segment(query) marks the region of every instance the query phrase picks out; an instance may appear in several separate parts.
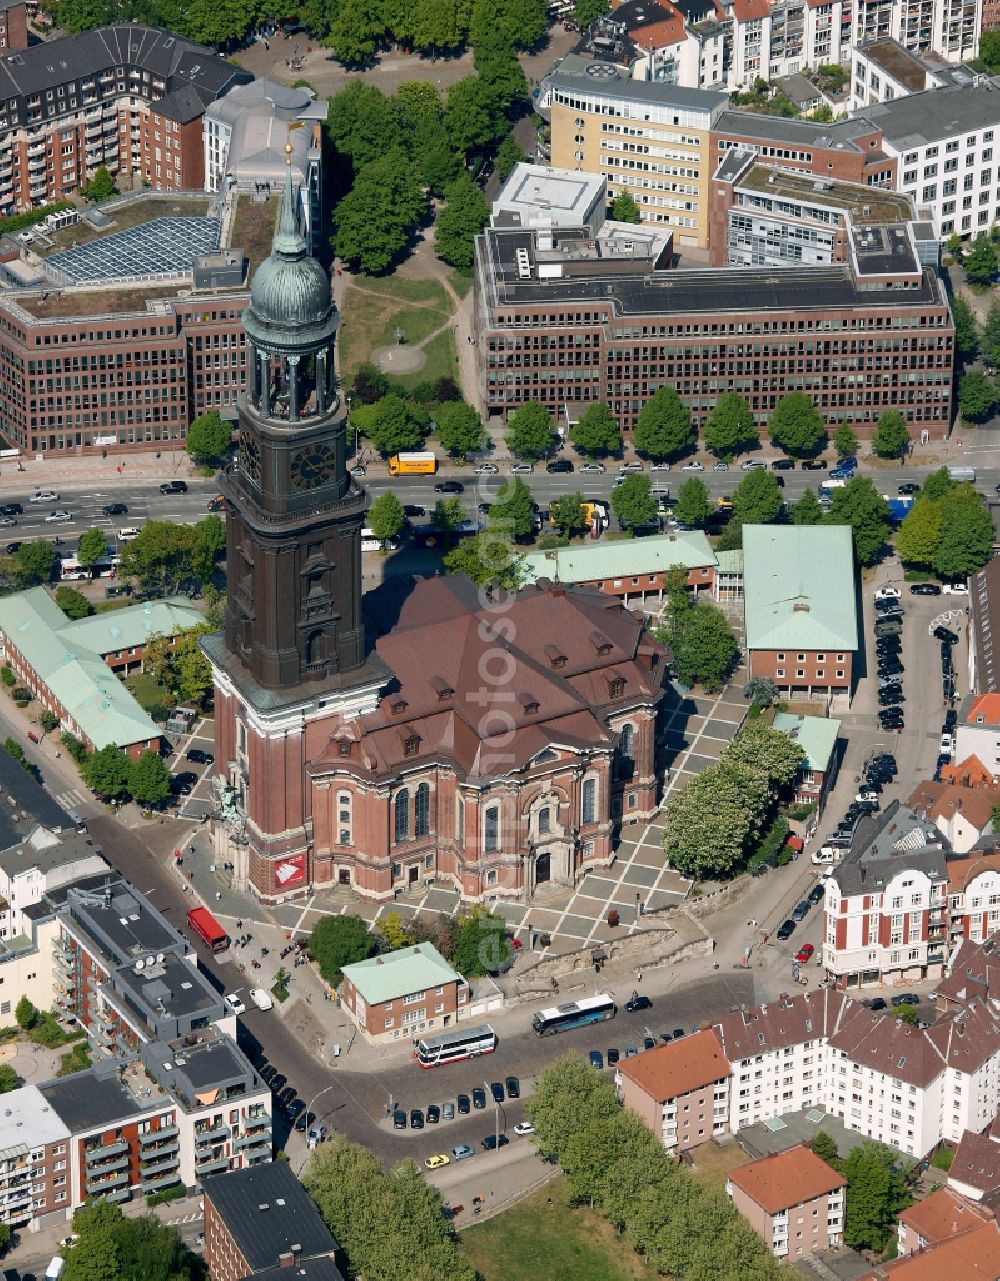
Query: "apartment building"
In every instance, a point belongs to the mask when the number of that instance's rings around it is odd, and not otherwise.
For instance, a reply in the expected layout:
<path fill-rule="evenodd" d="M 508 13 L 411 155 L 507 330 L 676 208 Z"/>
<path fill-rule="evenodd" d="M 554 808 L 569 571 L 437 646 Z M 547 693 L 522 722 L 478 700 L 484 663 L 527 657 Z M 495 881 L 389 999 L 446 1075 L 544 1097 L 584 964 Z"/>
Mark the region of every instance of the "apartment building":
<path fill-rule="evenodd" d="M 959 938 L 949 960 L 947 975 L 936 985 L 935 998 L 938 1012 L 947 1013 L 960 1008 L 970 1000 L 979 999 L 995 1007 L 1000 1003 L 1000 933 L 992 935 L 983 942 L 975 942 L 968 938 Z"/>
<path fill-rule="evenodd" d="M 559 168 L 598 174 L 607 180 L 609 201 L 627 190 L 635 199 L 643 221 L 672 229 L 680 246 L 708 247 L 708 190 L 711 157 L 710 132 L 728 99 L 725 94 L 701 89 L 690 89 L 657 81 L 632 81 L 624 70 L 609 63 L 592 63 L 572 53 L 563 59 L 546 80 L 546 100 L 551 112 L 551 162 Z"/>
<path fill-rule="evenodd" d="M 619 1063 L 615 1082 L 623 1105 L 638 1115 L 669 1152 L 678 1153 L 708 1142 L 711 1138 L 728 1132 L 729 1079 L 732 1070 L 713 1029 L 704 1029 L 680 1040 L 663 1045 Z"/>
<path fill-rule="evenodd" d="M 968 1231 L 994 1219 L 993 1212 L 960 1194 L 951 1186 L 941 1186 L 927 1196 L 900 1212 L 898 1216 L 897 1237 L 898 1255 L 904 1256 L 916 1253 L 958 1234 Z"/>
<path fill-rule="evenodd" d="M 997 1124 L 995 1120 L 989 1130 L 982 1135 L 968 1130 L 963 1134 L 955 1150 L 948 1176 L 948 1188 L 963 1198 L 966 1202 L 985 1203 L 991 1210 L 995 1207 L 997 1195 L 1000 1191 L 1000 1140 L 997 1133 Z"/>
<path fill-rule="evenodd" d="M 230 411 L 247 378 L 246 346 L 241 317 L 250 296 L 246 290 L 203 291 L 182 285 L 158 285 L 136 282 L 116 288 L 115 309 L 109 313 L 107 290 L 87 288 L 6 291 L 0 297 L 0 412 L 8 441 L 30 454 L 61 455 L 102 454 L 154 448 L 182 448 L 189 422 L 208 410 Z"/>
<path fill-rule="evenodd" d="M 344 967 L 340 999 L 341 1006 L 370 1044 L 379 1044 L 451 1026 L 465 1014 L 470 994 L 469 986 L 462 976 L 448 964 L 431 942 L 423 942 Z"/>
<path fill-rule="evenodd" d="M 286 1161 L 206 1178 L 203 1185 L 205 1257 L 212 1281 L 244 1281 L 248 1278 L 302 1276 L 308 1281 L 343 1281 L 335 1261 L 340 1248 L 323 1222 L 315 1206 Z"/>
<path fill-rule="evenodd" d="M 61 1217 L 72 1207 L 70 1161 L 71 1131 L 35 1085 L 27 1085 L 5 1095 L 0 1121 L 0 1222 L 12 1228 L 23 1228 L 37 1221 L 40 1225 L 55 1216 Z"/>
<path fill-rule="evenodd" d="M 201 118 L 207 105 L 234 85 L 253 78 L 209 49 L 163 30 L 137 24 L 117 24 L 25 48 L 0 57 L 0 213 L 8 214 L 66 196 L 83 186 L 101 164 L 122 179 L 162 190 L 201 188 L 204 180 Z"/>
<path fill-rule="evenodd" d="M 0 0 L 0 50 L 19 50 L 28 48 L 28 7 L 24 0 Z"/>
<path fill-rule="evenodd" d="M 777 1258 L 792 1260 L 821 1251 L 836 1248 L 841 1244 L 844 1224 L 846 1179 L 802 1143 L 797 1146 L 752 1162 L 729 1173 L 726 1190 L 734 1206 Z"/>
<path fill-rule="evenodd" d="M 891 101 L 941 86 L 948 78 L 943 68 L 936 68 L 892 38 L 884 38 L 860 45 L 853 50 L 851 71 L 852 77 L 849 104 L 852 110 L 861 112 L 871 104 Z"/>
<path fill-rule="evenodd" d="M 860 833 L 857 844 L 832 871 L 826 882 L 822 960 L 827 976 L 840 988 L 941 976 L 948 956 L 949 925 L 947 841 L 934 822 L 895 801 Z"/>
<path fill-rule="evenodd" d="M 948 1237 L 919 1252 L 881 1264 L 874 1270 L 864 1273 L 857 1281 L 932 1281 L 944 1277 L 951 1281 L 978 1281 L 1000 1275 L 1000 1225 L 992 1221 Z"/>
<path fill-rule="evenodd" d="M 946 239 L 955 233 L 965 238 L 989 231 L 1000 216 L 1000 151 L 1000 89 L 987 77 L 970 77 L 970 84 L 952 84 L 865 107 L 863 119 L 882 134 L 881 147 L 897 168 L 896 187 L 922 208 L 929 209 L 938 237 Z"/>
<path fill-rule="evenodd" d="M 941 779 L 925 781 L 919 784 L 907 801 L 909 808 L 934 822 L 948 841 L 955 855 L 964 855 L 973 850 L 984 836 L 991 834 L 993 829 L 992 816 L 994 805 L 1000 804 L 1000 787 L 988 786 L 969 786 Z"/>
<path fill-rule="evenodd" d="M 854 655 L 858 647 L 854 560 L 850 529 L 842 526 L 754 526 L 743 528 L 744 604 L 747 655 L 751 676 L 769 679 L 791 698 L 851 694 Z M 815 565 L 824 564 L 822 583 L 816 576 Z"/>
<path fill-rule="evenodd" d="M 874 245 L 872 253 L 895 266 L 891 276 L 858 273 L 848 264 L 783 272 L 670 269 L 653 248 L 616 224 L 614 233 L 595 244 L 580 228 L 541 233 L 528 229 L 488 228 L 476 241 L 474 319 L 482 394 L 490 412 L 504 415 L 526 400 L 539 399 L 556 416 L 574 420 L 588 402 L 605 400 L 626 432 L 631 430 L 641 408 L 661 384 L 676 388 L 699 427 L 724 390 L 744 395 L 762 429 L 781 396 L 792 386 L 810 395 L 831 430 L 845 418 L 861 435 L 870 435 L 885 408 L 901 409 L 913 434 L 926 429 L 933 438 L 944 437 L 951 419 L 954 332 L 948 302 L 938 276 L 915 261 L 909 245 Z"/>
<path fill-rule="evenodd" d="M 64 831 L 50 829 L 38 823 L 21 841 L 0 851 L 0 942 L 30 933 L 32 917 L 38 915 L 28 910 L 38 907 L 45 898 L 64 886 L 107 874 L 109 867 L 100 849 L 84 829 Z"/>

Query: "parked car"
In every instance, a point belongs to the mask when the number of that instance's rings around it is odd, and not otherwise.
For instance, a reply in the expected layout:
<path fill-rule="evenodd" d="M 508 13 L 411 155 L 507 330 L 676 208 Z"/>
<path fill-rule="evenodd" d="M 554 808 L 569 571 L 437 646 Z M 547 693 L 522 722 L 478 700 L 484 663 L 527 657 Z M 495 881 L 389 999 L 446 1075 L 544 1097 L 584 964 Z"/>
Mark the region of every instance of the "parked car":
<path fill-rule="evenodd" d="M 937 584 L 926 582 L 910 584 L 910 593 L 914 595 L 936 596 L 941 594 L 941 587 Z"/>
<path fill-rule="evenodd" d="M 741 465 L 741 470 L 746 471 L 761 468 L 766 468 L 767 464 L 763 459 L 754 458 L 745 460 Z"/>
<path fill-rule="evenodd" d="M 944 594 L 955 595 L 967 595 L 969 590 L 967 584 L 963 582 L 956 583 L 944 584 L 942 590 Z"/>
<path fill-rule="evenodd" d="M 273 999 L 269 993 L 264 989 L 260 988 L 254 988 L 250 990 L 250 998 L 254 1005 L 261 1011 L 270 1011 L 273 1007 Z"/>
<path fill-rule="evenodd" d="M 473 1107 L 479 1110 L 485 1109 L 486 1105 L 486 1095 L 485 1090 L 481 1087 L 475 1087 L 472 1091 L 472 1101 Z"/>
<path fill-rule="evenodd" d="M 441 1153 L 429 1156 L 424 1160 L 425 1167 L 430 1170 L 436 1169 L 444 1166 L 450 1163 L 450 1159 L 447 1154 Z"/>
<path fill-rule="evenodd" d="M 424 517 L 427 513 L 423 506 L 412 504 L 403 504 L 403 512 L 407 519 Z"/>
<path fill-rule="evenodd" d="M 533 471 L 533 464 L 528 462 L 518 462 L 511 465 L 510 470 L 510 474 L 531 474 Z"/>
<path fill-rule="evenodd" d="M 697 460 L 691 460 L 683 465 L 682 470 L 689 472 L 703 472 L 705 469 L 704 464 Z"/>
<path fill-rule="evenodd" d="M 805 942 L 795 955 L 795 959 L 798 963 L 803 964 L 808 962 L 814 954 L 814 945 Z"/>
<path fill-rule="evenodd" d="M 139 537 L 140 532 L 140 527 L 136 526 L 127 526 L 119 529 L 117 537 L 119 541 L 124 542 L 131 541 Z"/>
<path fill-rule="evenodd" d="M 213 764 L 215 759 L 213 754 L 203 749 L 193 748 L 186 752 L 186 758 L 188 761 L 200 764 Z"/>
<path fill-rule="evenodd" d="M 234 993 L 226 994 L 225 999 L 226 1004 L 233 1014 L 238 1015 L 244 1014 L 246 1010 L 245 1004 L 238 994 Z"/>
<path fill-rule="evenodd" d="M 574 463 L 569 459 L 564 458 L 553 460 L 546 464 L 546 471 L 551 474 L 564 473 L 570 473 L 574 471 Z"/>
<path fill-rule="evenodd" d="M 646 996 L 640 995 L 636 992 L 634 992 L 625 1004 L 625 1011 L 632 1012 L 648 1009 L 652 1007 L 652 1001 Z"/>
<path fill-rule="evenodd" d="M 720 473 L 729 471 L 729 464 L 720 460 L 713 465 L 713 472 L 717 472 Z"/>
<path fill-rule="evenodd" d="M 625 475 L 640 473 L 644 471 L 644 463 L 640 460 L 631 460 L 623 463 L 620 467 L 618 474 Z M 651 466 L 651 471 L 670 471 L 670 463 L 654 462 Z"/>
<path fill-rule="evenodd" d="M 901 496 L 909 496 L 918 493 L 921 487 L 917 482 L 902 482 L 897 487 L 897 493 Z"/>
<path fill-rule="evenodd" d="M 603 1070 L 604 1066 L 604 1060 L 600 1051 L 595 1050 L 591 1050 L 588 1056 L 590 1065 L 596 1069 Z"/>
<path fill-rule="evenodd" d="M 106 516 L 110 516 L 123 515 L 127 514 L 128 509 L 126 504 L 118 502 L 105 505 L 102 509 L 102 513 Z"/>
<path fill-rule="evenodd" d="M 874 997 L 863 1003 L 872 1011 L 885 1011 L 888 1007 L 886 1001 L 880 997 Z"/>
<path fill-rule="evenodd" d="M 959 639 L 958 635 L 943 625 L 939 625 L 933 629 L 932 635 L 934 638 L 949 645 L 957 644 Z"/>
<path fill-rule="evenodd" d="M 449 1100 L 444 1102 L 441 1106 L 441 1114 L 444 1119 L 454 1119 L 455 1115 L 455 1103 Z"/>
<path fill-rule="evenodd" d="M 47 503 L 61 500 L 61 496 L 58 492 L 50 490 L 37 490 L 35 494 L 29 497 L 28 502 L 32 504 L 43 503 Z"/>
<path fill-rule="evenodd" d="M 822 884 L 818 884 L 813 886 L 808 896 L 813 904 L 820 902 L 826 893 Z"/>
<path fill-rule="evenodd" d="M 520 1087 L 519 1080 L 516 1076 L 510 1075 L 505 1078 L 506 1088 L 508 1099 L 516 1099 L 520 1097 Z"/>
<path fill-rule="evenodd" d="M 952 708 L 946 711 L 944 724 L 947 729 L 954 731 L 957 724 L 957 711 Z"/>
<path fill-rule="evenodd" d="M 451 1156 L 452 1160 L 457 1161 L 473 1157 L 475 1153 L 473 1148 L 467 1144 L 459 1144 L 451 1150 Z"/>
<path fill-rule="evenodd" d="M 777 471 L 794 470 L 796 466 L 795 460 L 791 458 L 780 458 L 772 461 L 771 466 L 772 471 Z"/>
<path fill-rule="evenodd" d="M 505 1100 L 504 1087 L 502 1083 L 494 1081 L 490 1083 L 490 1092 L 495 1103 L 502 1104 Z"/>
<path fill-rule="evenodd" d="M 159 486 L 159 491 L 161 495 L 181 494 L 188 492 L 188 487 L 185 481 L 176 479 L 164 483 Z"/>
<path fill-rule="evenodd" d="M 445 480 L 435 484 L 434 488 L 435 492 L 441 493 L 456 494 L 464 493 L 464 486 L 461 482 L 454 480 Z"/>
<path fill-rule="evenodd" d="M 300 1098 L 294 1098 L 286 1102 L 283 1109 L 287 1118 L 290 1123 L 295 1123 L 302 1113 L 304 1113 L 306 1106 L 305 1102 Z"/>
<path fill-rule="evenodd" d="M 424 1114 L 421 1109 L 415 1108 L 410 1110 L 410 1128 L 415 1130 L 424 1128 Z"/>
<path fill-rule="evenodd" d="M 507 1135 L 501 1133 L 499 1136 L 492 1134 L 485 1136 L 480 1143 L 484 1150 L 490 1151 L 509 1144 L 509 1139 Z"/>
<path fill-rule="evenodd" d="M 950 756 L 954 750 L 955 744 L 954 738 L 950 732 L 943 732 L 940 741 L 940 750 L 942 754 L 946 753 Z"/>
<path fill-rule="evenodd" d="M 779 927 L 775 935 L 779 941 L 786 941 L 794 933 L 797 922 L 791 919 L 786 919 Z"/>
<path fill-rule="evenodd" d="M 902 622 L 898 619 L 886 619 L 877 621 L 874 631 L 877 638 L 889 635 L 899 635 L 902 630 Z"/>
<path fill-rule="evenodd" d="M 535 1128 L 531 1122 L 523 1121 L 515 1125 L 514 1130 L 515 1135 L 520 1136 L 525 1136 L 535 1133 Z"/>
<path fill-rule="evenodd" d="M 609 1068 L 614 1066 L 620 1061 L 621 1055 L 619 1049 L 615 1047 L 611 1047 L 607 1050 L 606 1061 Z"/>
<path fill-rule="evenodd" d="M 459 1114 L 469 1114 L 471 1107 L 470 1098 L 468 1094 L 462 1093 L 457 1094 L 457 1109 Z"/>
<path fill-rule="evenodd" d="M 893 599 L 894 600 L 900 599 L 901 593 L 899 589 L 890 584 L 884 586 L 876 591 L 874 597 L 876 601 Z"/>
<path fill-rule="evenodd" d="M 579 470 L 581 474 L 603 474 L 606 470 L 605 464 L 598 461 L 588 461 L 580 466 Z"/>
<path fill-rule="evenodd" d="M 396 1109 L 393 1113 L 393 1126 L 397 1129 L 405 1129 L 407 1125 L 406 1113 L 401 1109 Z"/>
<path fill-rule="evenodd" d="M 920 996 L 914 993 L 904 993 L 891 996 L 891 1005 L 895 1008 L 905 1004 L 915 1006 L 920 1004 Z"/>
<path fill-rule="evenodd" d="M 822 459 L 807 459 L 802 461 L 802 470 L 827 470 L 828 464 L 826 460 Z"/>
<path fill-rule="evenodd" d="M 439 1123 L 441 1116 L 441 1110 L 439 1106 L 435 1104 L 431 1104 L 426 1109 L 426 1118 L 427 1124 L 435 1124 Z"/>
<path fill-rule="evenodd" d="M 808 914 L 812 905 L 808 899 L 804 899 L 798 903 L 792 911 L 791 916 L 796 923 L 800 923 Z"/>
<path fill-rule="evenodd" d="M 495 463 L 489 462 L 481 462 L 474 467 L 473 472 L 476 475 L 494 475 L 499 473 L 499 468 Z"/>

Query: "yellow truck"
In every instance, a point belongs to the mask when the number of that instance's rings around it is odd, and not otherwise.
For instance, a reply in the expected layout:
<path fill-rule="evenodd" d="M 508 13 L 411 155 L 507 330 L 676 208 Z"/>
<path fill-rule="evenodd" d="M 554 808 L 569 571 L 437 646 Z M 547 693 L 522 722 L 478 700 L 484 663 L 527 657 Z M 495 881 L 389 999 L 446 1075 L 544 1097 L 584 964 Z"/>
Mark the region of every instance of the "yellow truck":
<path fill-rule="evenodd" d="M 389 472 L 391 476 L 400 475 L 435 474 L 438 466 L 436 455 L 432 452 L 414 452 L 406 453 L 402 452 L 390 457 L 389 462 Z"/>

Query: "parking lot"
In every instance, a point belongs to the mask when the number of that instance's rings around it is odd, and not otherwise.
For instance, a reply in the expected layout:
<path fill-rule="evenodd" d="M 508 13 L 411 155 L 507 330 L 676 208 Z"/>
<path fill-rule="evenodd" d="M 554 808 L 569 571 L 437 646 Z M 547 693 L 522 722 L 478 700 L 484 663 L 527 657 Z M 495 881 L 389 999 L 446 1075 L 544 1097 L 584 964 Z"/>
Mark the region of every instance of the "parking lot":
<path fill-rule="evenodd" d="M 189 794 L 179 796 L 178 817 L 191 821 L 199 821 L 210 812 L 210 782 L 213 772 L 209 764 L 189 761 L 186 754 L 191 750 L 201 750 L 214 757 L 214 722 L 209 718 L 199 718 L 193 724 L 191 731 L 177 740 L 177 751 L 167 759 L 168 767 L 175 778 L 179 775 L 195 775 Z"/>

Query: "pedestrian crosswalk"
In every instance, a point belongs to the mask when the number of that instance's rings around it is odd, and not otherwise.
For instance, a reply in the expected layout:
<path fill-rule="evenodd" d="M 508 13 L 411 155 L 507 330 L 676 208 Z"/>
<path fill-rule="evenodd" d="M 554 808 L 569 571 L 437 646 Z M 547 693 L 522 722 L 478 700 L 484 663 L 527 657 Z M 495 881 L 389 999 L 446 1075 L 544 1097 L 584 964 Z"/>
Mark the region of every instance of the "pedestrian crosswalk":
<path fill-rule="evenodd" d="M 92 799 L 90 794 L 85 788 L 68 789 L 58 793 L 51 793 L 56 801 L 63 809 L 76 813 Z"/>

